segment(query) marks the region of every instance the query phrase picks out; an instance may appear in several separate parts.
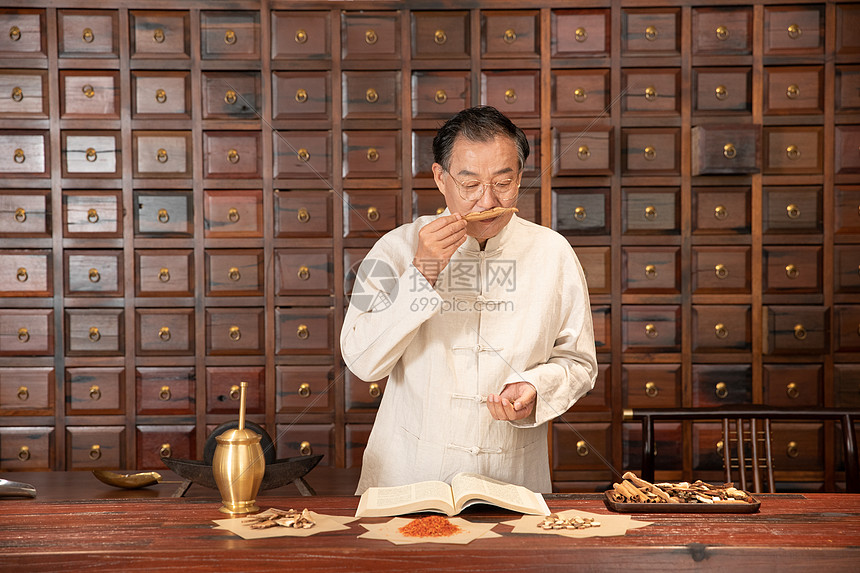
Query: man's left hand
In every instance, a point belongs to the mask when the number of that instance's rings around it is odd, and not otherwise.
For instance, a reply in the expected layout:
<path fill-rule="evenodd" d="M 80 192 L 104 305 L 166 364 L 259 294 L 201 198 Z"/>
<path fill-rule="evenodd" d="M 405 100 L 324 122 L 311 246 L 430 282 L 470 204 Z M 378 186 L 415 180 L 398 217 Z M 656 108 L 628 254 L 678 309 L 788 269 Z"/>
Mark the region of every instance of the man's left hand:
<path fill-rule="evenodd" d="M 499 395 L 491 394 L 487 396 L 487 407 L 492 417 L 497 420 L 515 421 L 531 416 L 536 403 L 537 393 L 535 389 L 530 383 L 523 381 L 507 384 Z"/>

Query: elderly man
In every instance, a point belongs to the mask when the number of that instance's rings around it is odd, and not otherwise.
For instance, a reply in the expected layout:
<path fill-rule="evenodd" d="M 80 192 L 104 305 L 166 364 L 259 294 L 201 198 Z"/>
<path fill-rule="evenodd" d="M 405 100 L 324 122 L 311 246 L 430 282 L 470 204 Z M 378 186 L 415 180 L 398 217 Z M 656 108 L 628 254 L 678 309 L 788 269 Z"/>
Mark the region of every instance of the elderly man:
<path fill-rule="evenodd" d="M 521 219 L 510 211 L 483 220 L 467 221 L 464 215 L 515 205 L 529 148 L 524 132 L 491 106 L 464 110 L 441 127 L 433 142 L 435 182 L 448 207 L 442 215 L 421 217 L 382 236 L 361 264 L 341 335 L 341 350 L 348 369 L 366 382 L 390 377 L 364 455 L 358 495 L 370 486 L 393 486 L 428 480 L 450 481 L 458 472 L 474 472 L 541 492 L 551 492 L 546 425 L 592 388 L 598 371 L 589 302 L 582 268 L 566 239 L 551 230 Z"/>

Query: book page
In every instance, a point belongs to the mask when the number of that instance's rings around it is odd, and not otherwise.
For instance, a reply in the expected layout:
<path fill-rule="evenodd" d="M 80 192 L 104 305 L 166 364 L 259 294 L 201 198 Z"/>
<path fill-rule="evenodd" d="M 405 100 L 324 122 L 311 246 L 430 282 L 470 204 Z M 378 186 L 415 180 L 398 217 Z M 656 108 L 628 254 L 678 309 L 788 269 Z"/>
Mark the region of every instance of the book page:
<path fill-rule="evenodd" d="M 401 486 L 381 487 L 370 487 L 362 494 L 356 516 L 386 516 L 425 510 L 448 513 L 453 511 L 453 499 L 450 486 L 442 481 L 425 481 Z"/>
<path fill-rule="evenodd" d="M 550 513 L 542 496 L 531 491 L 524 487 L 506 483 L 476 474 L 463 473 L 456 475 L 452 481 L 452 488 L 454 495 L 455 507 L 458 511 L 475 503 L 488 502 L 501 507 L 529 514 L 546 515 Z"/>

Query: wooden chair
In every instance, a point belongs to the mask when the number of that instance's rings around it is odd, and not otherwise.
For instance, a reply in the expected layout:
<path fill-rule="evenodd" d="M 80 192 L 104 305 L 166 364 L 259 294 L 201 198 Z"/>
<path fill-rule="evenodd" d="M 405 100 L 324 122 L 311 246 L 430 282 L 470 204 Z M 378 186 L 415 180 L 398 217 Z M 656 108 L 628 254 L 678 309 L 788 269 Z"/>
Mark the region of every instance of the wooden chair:
<path fill-rule="evenodd" d="M 822 421 L 835 420 L 841 423 L 842 428 L 846 489 L 847 493 L 860 493 L 860 464 L 854 427 L 855 420 L 860 419 L 860 411 L 835 408 L 786 409 L 761 406 L 738 407 L 634 410 L 624 410 L 624 420 L 640 420 L 642 424 L 642 478 L 648 481 L 654 481 L 655 450 L 654 421 L 717 420 L 723 423 L 723 455 L 727 482 L 739 482 L 742 488 L 761 494 L 764 481 L 774 492 L 770 426 L 771 420 Z M 733 479 L 732 469 L 738 471 L 738 479 Z"/>

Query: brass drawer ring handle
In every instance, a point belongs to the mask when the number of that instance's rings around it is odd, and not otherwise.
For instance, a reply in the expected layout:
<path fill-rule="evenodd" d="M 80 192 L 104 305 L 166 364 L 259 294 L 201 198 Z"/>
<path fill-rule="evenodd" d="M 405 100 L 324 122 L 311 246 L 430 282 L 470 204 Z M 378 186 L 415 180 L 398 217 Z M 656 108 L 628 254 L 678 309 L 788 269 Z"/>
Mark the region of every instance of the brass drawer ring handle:
<path fill-rule="evenodd" d="M 92 385 L 89 391 L 89 395 L 90 399 L 96 401 L 100 400 L 102 394 L 100 389 L 98 385 Z"/>
<path fill-rule="evenodd" d="M 171 335 L 169 327 L 161 327 L 159 330 L 158 337 L 162 342 L 167 342 L 171 339 Z"/>
<path fill-rule="evenodd" d="M 241 332 L 239 326 L 231 326 L 228 331 L 228 336 L 233 342 L 241 340 Z"/>
<path fill-rule="evenodd" d="M 18 329 L 17 337 L 18 341 L 22 343 L 27 343 L 30 339 L 29 329 L 23 327 Z"/>
<path fill-rule="evenodd" d="M 301 340 L 305 340 L 309 338 L 310 334 L 308 326 L 304 324 L 300 324 L 297 329 L 296 334 L 297 338 Z"/>
<path fill-rule="evenodd" d="M 308 398 L 311 394 L 311 389 L 309 383 L 302 383 L 298 389 L 298 395 L 303 398 Z"/>
<path fill-rule="evenodd" d="M 164 401 L 169 401 L 171 398 L 171 391 L 170 386 L 166 385 L 161 387 L 159 394 L 159 400 Z"/>
<path fill-rule="evenodd" d="M 97 342 L 100 340 L 101 336 L 99 329 L 96 327 L 90 327 L 88 333 L 88 337 L 91 342 Z"/>
<path fill-rule="evenodd" d="M 718 382 L 715 386 L 715 395 L 720 399 L 724 399 L 728 397 L 729 391 L 727 385 L 723 382 Z"/>
<path fill-rule="evenodd" d="M 98 283 L 100 280 L 100 272 L 95 268 L 90 268 L 88 272 L 88 278 L 90 282 L 94 283 Z"/>
<path fill-rule="evenodd" d="M 645 394 L 650 398 L 654 398 L 658 396 L 659 390 L 656 384 L 652 381 L 648 381 L 645 385 Z"/>
<path fill-rule="evenodd" d="M 448 38 L 446 32 L 440 29 L 435 31 L 434 36 L 434 42 L 438 45 L 442 45 L 446 43 Z"/>
<path fill-rule="evenodd" d="M 29 277 L 27 269 L 23 267 L 21 267 L 17 269 L 16 277 L 19 282 L 25 282 L 27 281 Z"/>

